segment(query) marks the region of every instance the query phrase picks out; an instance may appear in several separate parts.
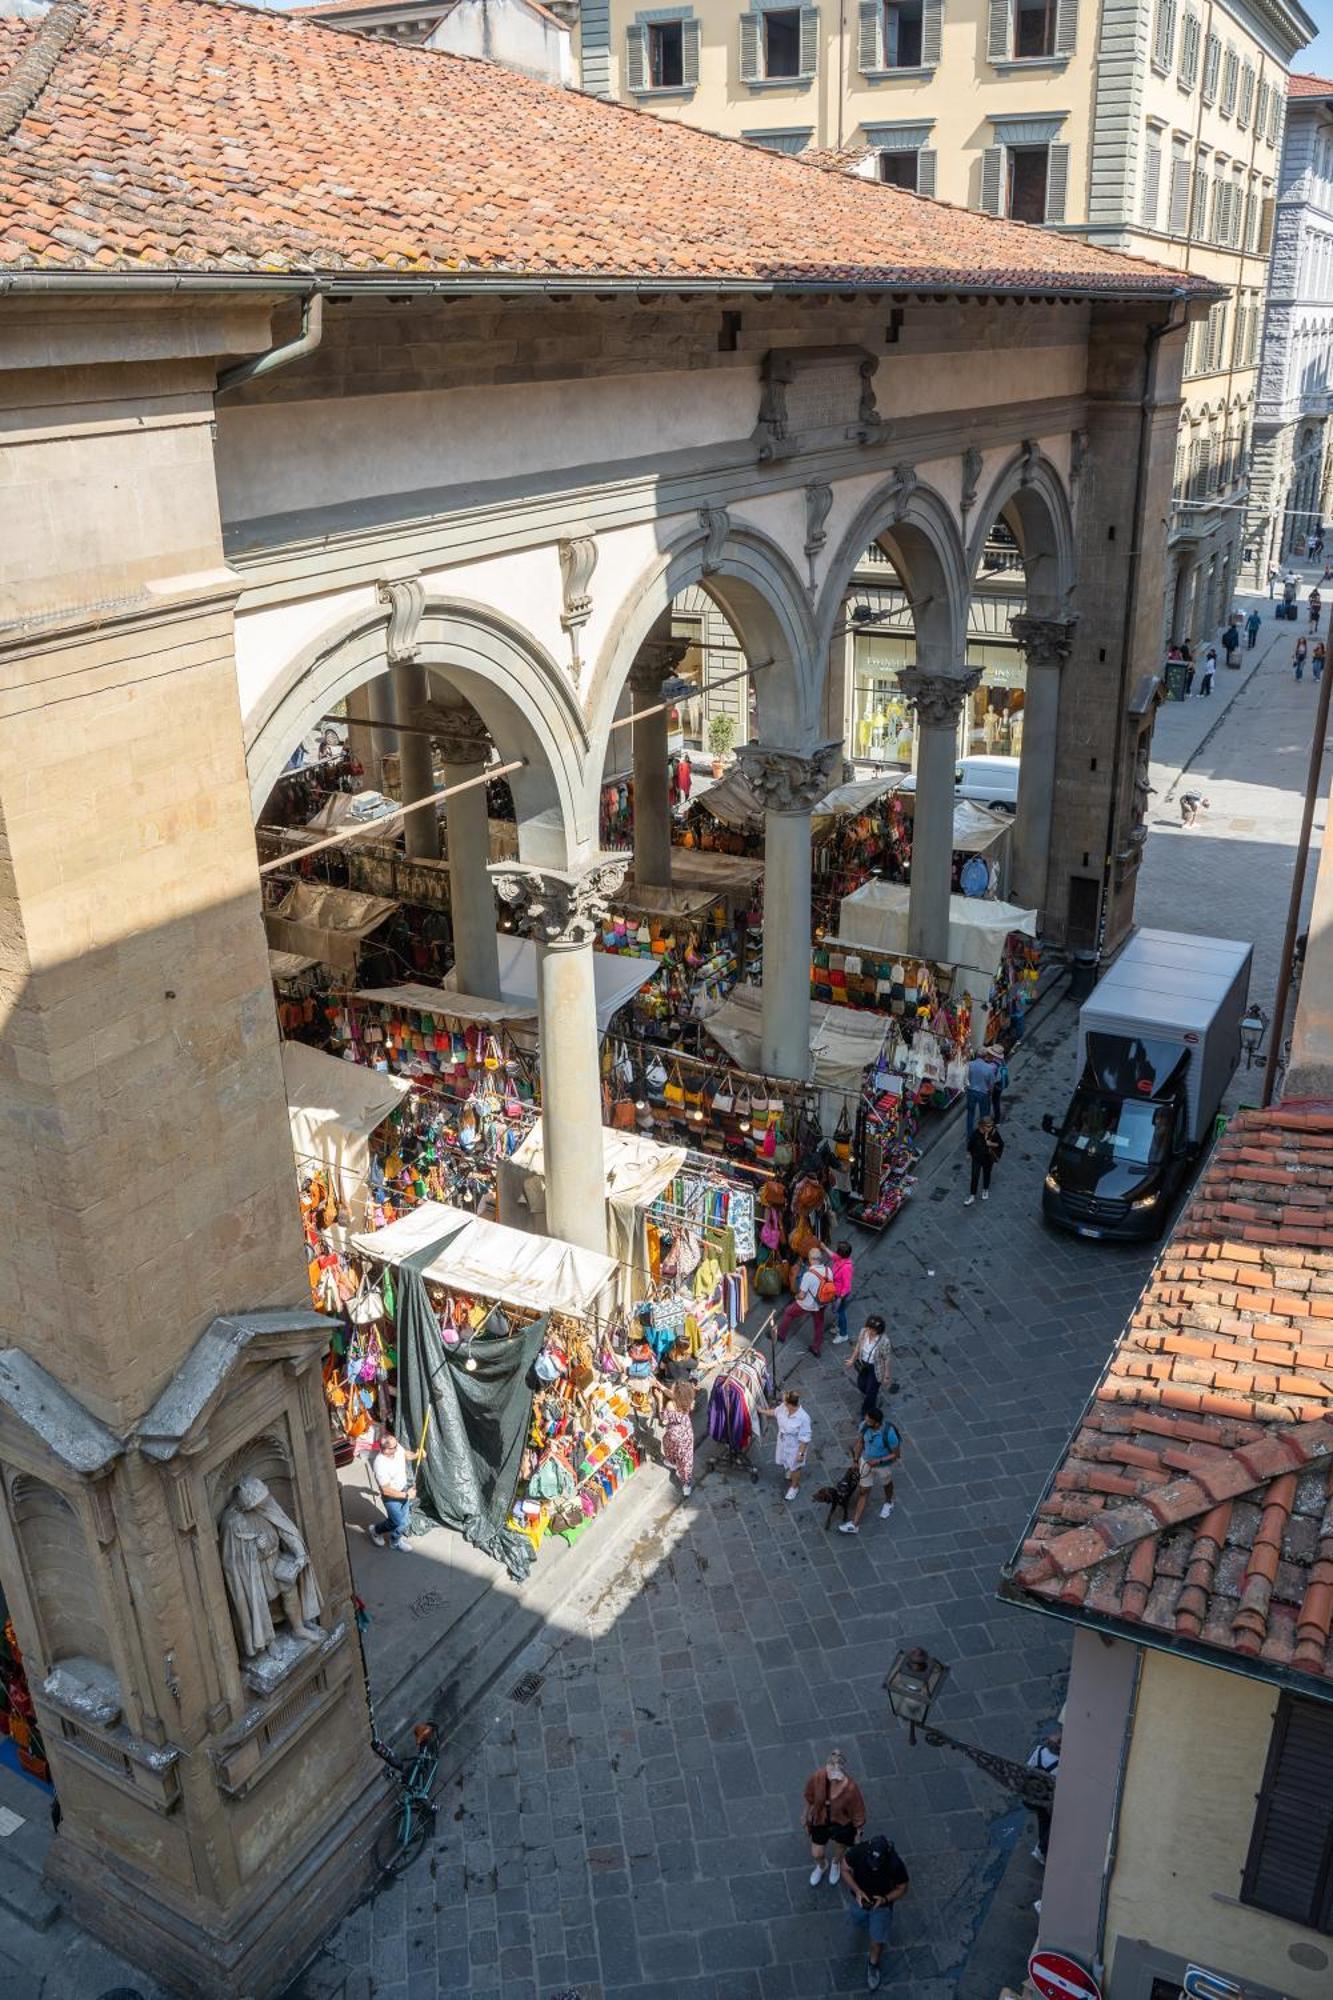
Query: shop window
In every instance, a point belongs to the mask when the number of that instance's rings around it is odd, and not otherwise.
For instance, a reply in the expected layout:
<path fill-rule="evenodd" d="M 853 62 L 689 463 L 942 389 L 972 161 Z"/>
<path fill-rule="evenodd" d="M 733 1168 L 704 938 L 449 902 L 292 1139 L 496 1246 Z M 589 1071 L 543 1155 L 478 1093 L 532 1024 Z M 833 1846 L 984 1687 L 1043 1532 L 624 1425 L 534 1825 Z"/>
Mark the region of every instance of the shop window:
<path fill-rule="evenodd" d="M 1333 1935 L 1333 1709 L 1324 1703 L 1283 1695 L 1280 1699 L 1257 1808 L 1241 1892 L 1242 1902 L 1322 1933 Z"/>
<path fill-rule="evenodd" d="M 768 77 L 796 77 L 801 74 L 800 55 L 800 9 L 768 9 L 763 15 L 763 40 L 764 74 Z"/>
<path fill-rule="evenodd" d="M 888 69 L 921 67 L 922 62 L 923 0 L 887 0 L 883 13 L 883 67 Z"/>
<path fill-rule="evenodd" d="M 650 25 L 648 29 L 648 74 L 650 86 L 657 89 L 678 88 L 683 86 L 684 79 L 683 56 L 683 21 L 672 21 Z"/>

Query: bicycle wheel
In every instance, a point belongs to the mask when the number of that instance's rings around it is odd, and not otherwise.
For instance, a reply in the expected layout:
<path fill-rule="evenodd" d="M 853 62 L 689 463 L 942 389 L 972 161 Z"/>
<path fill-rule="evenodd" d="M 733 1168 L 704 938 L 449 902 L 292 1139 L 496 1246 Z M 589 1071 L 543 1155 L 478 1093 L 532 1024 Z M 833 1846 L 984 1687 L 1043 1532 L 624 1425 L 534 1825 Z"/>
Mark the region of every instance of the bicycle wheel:
<path fill-rule="evenodd" d="M 403 1801 L 376 1841 L 373 1858 L 380 1874 L 401 1874 L 418 1855 L 433 1829 L 435 1817 L 435 1807 L 410 1798 Z"/>

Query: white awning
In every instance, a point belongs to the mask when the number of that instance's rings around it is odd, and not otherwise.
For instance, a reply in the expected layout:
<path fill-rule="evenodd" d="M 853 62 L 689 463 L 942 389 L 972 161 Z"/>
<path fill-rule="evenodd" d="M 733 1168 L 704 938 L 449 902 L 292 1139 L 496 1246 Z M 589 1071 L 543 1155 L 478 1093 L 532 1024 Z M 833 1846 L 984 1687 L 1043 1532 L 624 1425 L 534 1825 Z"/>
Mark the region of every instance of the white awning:
<path fill-rule="evenodd" d="M 276 981 L 289 980 L 315 967 L 320 961 L 313 957 L 291 952 L 269 949 L 270 976 Z"/>
<path fill-rule="evenodd" d="M 948 963 L 974 968 L 993 976 L 1000 965 L 1006 936 L 1014 932 L 1037 936 L 1037 912 L 1002 902 L 951 895 L 949 905 Z M 908 886 L 873 880 L 843 899 L 837 925 L 839 944 L 883 951 L 898 957 L 907 957 L 907 918 L 910 892 Z"/>
<path fill-rule="evenodd" d="M 354 971 L 361 942 L 399 909 L 396 901 L 345 890 L 317 882 L 295 883 L 275 909 L 265 912 L 265 928 L 271 950 L 312 955 L 336 969 Z"/>
<path fill-rule="evenodd" d="M 711 815 L 723 823 L 737 828 L 761 824 L 764 816 L 763 805 L 739 765 L 734 765 L 723 778 L 712 784 L 702 796 L 701 802 Z M 854 780 L 834 786 L 813 808 L 813 823 L 817 833 L 822 830 L 819 822 L 842 816 L 852 816 L 894 789 L 898 776 L 896 772 L 869 779 Z"/>
<path fill-rule="evenodd" d="M 430 1014 L 443 1019 L 490 1022 L 515 1021 L 535 1021 L 536 1007 L 514 999 L 495 999 L 452 991 L 419 983 L 409 982 L 397 986 L 373 989 L 357 989 L 354 998 L 387 1005 L 409 1012 Z"/>
<path fill-rule="evenodd" d="M 685 1148 L 665 1145 L 639 1133 L 605 1127 L 602 1131 L 604 1171 L 609 1242 L 617 1260 L 617 1305 L 625 1312 L 647 1295 L 650 1285 L 644 1225 L 645 1210 L 674 1179 L 688 1157 Z M 497 1170 L 497 1197 L 500 1216 L 515 1226 L 540 1231 L 545 1228 L 547 1195 L 541 1120 L 537 1121 L 513 1155 L 500 1161 Z"/>
<path fill-rule="evenodd" d="M 378 1261 L 397 1266 L 438 1245 L 423 1274 L 428 1280 L 461 1292 L 521 1308 L 587 1319 L 610 1310 L 617 1268 L 612 1258 L 552 1238 L 527 1234 L 447 1205 L 426 1201 L 381 1230 L 353 1235 L 352 1248 Z"/>
<path fill-rule="evenodd" d="M 340 1199 L 357 1220 L 363 1219 L 369 1160 L 369 1136 L 411 1090 L 409 1081 L 325 1053 L 300 1042 L 285 1041 L 281 1049 L 293 1144 L 300 1177 L 320 1169 L 337 1174 Z"/>
<path fill-rule="evenodd" d="M 883 1014 L 814 1002 L 811 1015 L 811 1081 L 821 1089 L 849 1094 L 860 1091 L 866 1069 L 875 1062 L 893 1022 Z M 758 1073 L 761 1061 L 762 988 L 738 984 L 705 1023 L 706 1032 L 747 1072 Z"/>
<path fill-rule="evenodd" d="M 662 972 L 661 961 L 594 951 L 593 956 L 598 1031 L 605 1032 L 613 1016 L 633 995 Z M 537 1014 L 536 952 L 533 942 L 504 932 L 498 934 L 499 971 L 502 996 L 530 1017 Z M 455 975 L 451 972 L 444 981 L 447 991 Z"/>

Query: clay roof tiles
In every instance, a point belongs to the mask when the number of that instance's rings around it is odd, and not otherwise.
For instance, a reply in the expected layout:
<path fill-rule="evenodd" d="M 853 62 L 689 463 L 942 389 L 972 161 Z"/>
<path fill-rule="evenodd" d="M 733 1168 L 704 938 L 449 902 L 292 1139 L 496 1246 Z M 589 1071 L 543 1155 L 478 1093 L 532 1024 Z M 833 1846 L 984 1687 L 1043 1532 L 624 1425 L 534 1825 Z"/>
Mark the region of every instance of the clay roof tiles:
<path fill-rule="evenodd" d="M 3 45 L 23 49 L 0 90 L 0 270 L 390 275 L 468 278 L 583 278 L 644 284 L 701 282 L 1153 295 L 1209 287 L 1180 274 L 1052 232 L 949 207 L 533 80 L 490 63 L 335 32 L 319 23 L 218 0 L 60 0 L 41 21 L 4 23 Z M 25 67 L 32 101 L 5 112 L 3 97 Z M 61 36 L 49 76 L 39 74 Z"/>
<path fill-rule="evenodd" d="M 1287 96 L 1292 99 L 1327 98 L 1333 99 L 1333 80 L 1325 79 L 1312 74 L 1292 74 L 1289 78 Z"/>
<path fill-rule="evenodd" d="M 1243 1113 L 1228 1126 L 1165 1248 L 1001 1585 L 1002 1596 L 1113 1626 L 1150 1643 L 1182 1643 L 1252 1663 L 1251 1672 L 1309 1679 L 1313 1690 L 1333 1699 L 1333 1106 L 1299 1104 Z"/>

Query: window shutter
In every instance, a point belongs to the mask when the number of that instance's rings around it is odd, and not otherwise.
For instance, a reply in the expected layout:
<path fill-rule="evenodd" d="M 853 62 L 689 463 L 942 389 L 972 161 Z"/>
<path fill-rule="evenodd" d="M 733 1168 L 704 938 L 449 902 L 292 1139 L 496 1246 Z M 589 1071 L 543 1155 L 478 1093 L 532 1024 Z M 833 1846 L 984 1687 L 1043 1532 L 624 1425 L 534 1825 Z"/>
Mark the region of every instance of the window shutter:
<path fill-rule="evenodd" d="M 1069 145 L 1064 143 L 1051 143 L 1047 150 L 1047 183 L 1045 217 L 1046 223 L 1063 223 L 1065 216 L 1069 171 Z"/>
<path fill-rule="evenodd" d="M 1157 0 L 1153 57 L 1154 64 L 1160 69 L 1169 71 L 1174 38 L 1175 16 L 1175 0 Z"/>
<path fill-rule="evenodd" d="M 922 30 L 922 65 L 929 67 L 939 66 L 942 56 L 942 22 L 943 0 L 924 0 Z"/>
<path fill-rule="evenodd" d="M 1162 154 L 1160 146 L 1150 134 L 1145 144 L 1143 185 L 1140 220 L 1147 227 L 1155 227 L 1157 223 L 1160 192 Z"/>
<path fill-rule="evenodd" d="M 1209 33 L 1206 39 L 1202 90 L 1205 100 L 1211 103 L 1216 97 L 1221 51 L 1220 39 L 1214 33 Z"/>
<path fill-rule="evenodd" d="M 739 63 L 741 81 L 752 81 L 760 75 L 759 43 L 760 17 L 752 12 L 745 12 L 740 17 L 740 52 Z"/>
<path fill-rule="evenodd" d="M 1237 116 L 1239 125 L 1248 126 L 1253 106 L 1255 83 L 1255 75 L 1252 65 L 1247 61 L 1242 65 L 1240 88 L 1240 95 Z"/>
<path fill-rule="evenodd" d="M 632 25 L 627 31 L 627 78 L 629 91 L 641 91 L 647 87 L 647 31 L 642 25 Z"/>
<path fill-rule="evenodd" d="M 1010 59 L 1012 48 L 1011 17 L 1011 0 L 989 0 L 988 23 L 988 59 L 993 62 L 1004 61 Z"/>
<path fill-rule="evenodd" d="M 1058 0 L 1055 35 L 1055 53 L 1068 56 L 1074 52 L 1077 37 L 1078 15 L 1078 0 Z"/>
<path fill-rule="evenodd" d="M 1004 147 L 992 146 L 984 149 L 982 155 L 980 202 L 982 211 L 994 215 L 1000 215 L 1004 160 Z"/>
<path fill-rule="evenodd" d="M 920 148 L 917 154 L 917 192 L 924 196 L 935 197 L 937 185 L 937 154 L 934 148 Z"/>
<path fill-rule="evenodd" d="M 1238 56 L 1235 48 L 1229 46 L 1226 51 L 1223 67 L 1222 108 L 1224 115 L 1231 115 L 1235 108 L 1238 72 Z"/>
<path fill-rule="evenodd" d="M 1274 202 L 1272 197 L 1265 197 L 1262 202 L 1261 209 L 1258 248 L 1258 254 L 1267 256 L 1271 248 L 1274 222 Z"/>
<path fill-rule="evenodd" d="M 1255 130 L 1259 137 L 1263 135 L 1267 116 L 1269 88 L 1266 82 L 1260 81 L 1258 93 Z"/>
<path fill-rule="evenodd" d="M 1185 87 L 1192 90 L 1197 79 L 1200 38 L 1200 24 L 1197 16 L 1188 12 L 1185 17 L 1182 34 L 1180 58 L 1180 78 Z"/>
<path fill-rule="evenodd" d="M 1186 232 L 1189 208 L 1191 175 L 1188 163 L 1183 154 L 1176 154 L 1172 161 L 1169 192 L 1168 229 L 1171 234 L 1181 235 Z"/>
<path fill-rule="evenodd" d="M 699 80 L 700 24 L 697 19 L 687 18 L 682 23 L 682 73 L 683 83 L 686 88 L 696 88 Z"/>
<path fill-rule="evenodd" d="M 1241 1887 L 1241 1900 L 1303 1925 L 1324 1928 L 1328 1920 L 1327 1856 L 1333 1837 L 1333 1711 L 1324 1704 L 1282 1695 L 1255 1818 L 1250 1850 Z"/>
<path fill-rule="evenodd" d="M 818 68 L 820 11 L 815 7 L 801 7 L 800 12 L 800 73 L 803 77 L 815 75 Z"/>
<path fill-rule="evenodd" d="M 880 0 L 861 0 L 859 11 L 859 33 L 858 66 L 862 73 L 873 73 L 883 68 L 883 60 L 881 42 L 883 21 L 883 10 Z"/>

